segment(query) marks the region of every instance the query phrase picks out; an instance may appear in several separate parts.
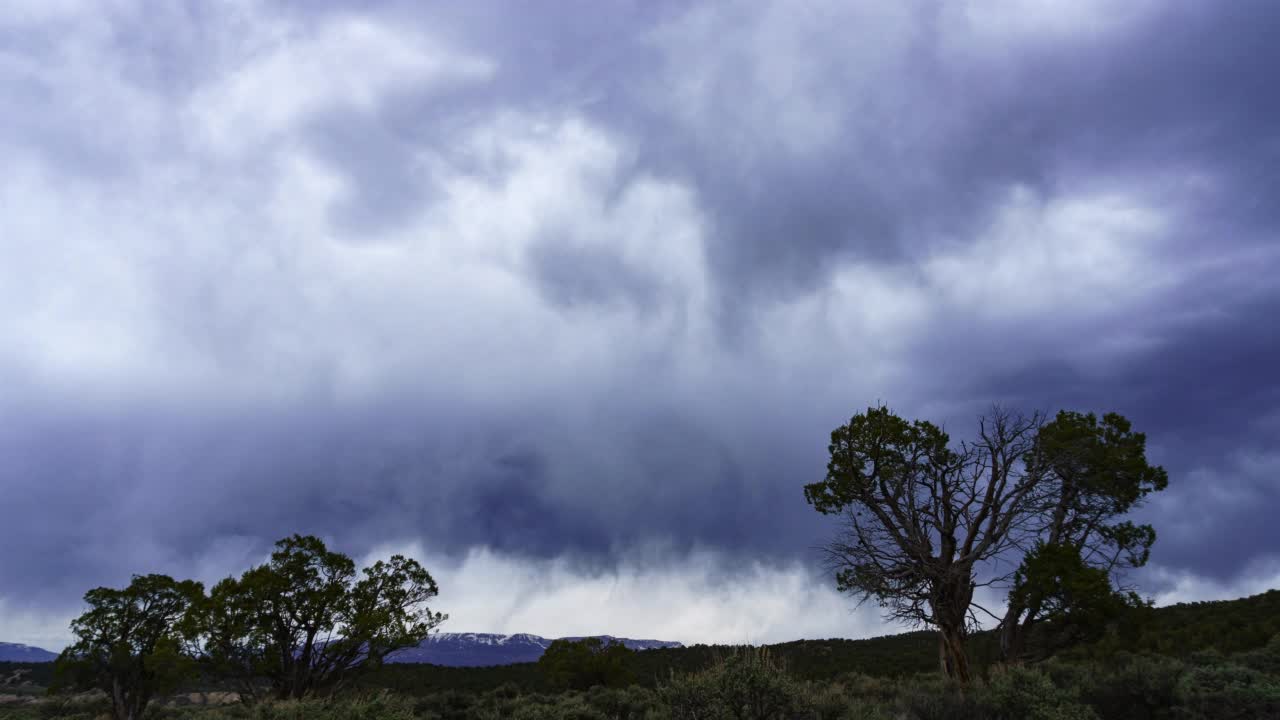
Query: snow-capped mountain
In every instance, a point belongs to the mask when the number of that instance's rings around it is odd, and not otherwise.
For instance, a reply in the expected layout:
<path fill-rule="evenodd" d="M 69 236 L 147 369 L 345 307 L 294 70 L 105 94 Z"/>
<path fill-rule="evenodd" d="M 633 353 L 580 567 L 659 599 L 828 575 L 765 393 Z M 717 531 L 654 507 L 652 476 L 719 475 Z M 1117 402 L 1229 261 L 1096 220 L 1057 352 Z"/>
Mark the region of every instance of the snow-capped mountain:
<path fill-rule="evenodd" d="M 669 641 L 645 639 L 639 639 L 621 638 L 608 635 L 589 636 L 599 638 L 607 643 L 615 641 L 620 642 L 629 649 L 634 650 L 645 650 L 665 648 L 684 648 L 683 644 L 676 641 Z M 585 639 L 585 637 L 570 637 L 560 638 L 565 640 L 574 641 Z"/>
<path fill-rule="evenodd" d="M 554 640 L 524 633 L 509 635 L 481 633 L 440 633 L 431 636 L 417 647 L 398 651 L 387 657 L 387 662 L 402 663 L 426 663 L 445 666 L 464 667 L 502 665 L 537 661 Z M 684 647 L 680 642 L 652 640 L 638 640 L 602 635 L 596 636 L 607 642 L 612 640 L 621 642 L 630 649 L 639 650 L 669 647 Z M 566 640 L 579 640 L 584 638 L 572 637 Z"/>
<path fill-rule="evenodd" d="M 51 662 L 57 658 L 57 654 L 40 648 L 21 644 L 0 642 L 0 662 Z"/>

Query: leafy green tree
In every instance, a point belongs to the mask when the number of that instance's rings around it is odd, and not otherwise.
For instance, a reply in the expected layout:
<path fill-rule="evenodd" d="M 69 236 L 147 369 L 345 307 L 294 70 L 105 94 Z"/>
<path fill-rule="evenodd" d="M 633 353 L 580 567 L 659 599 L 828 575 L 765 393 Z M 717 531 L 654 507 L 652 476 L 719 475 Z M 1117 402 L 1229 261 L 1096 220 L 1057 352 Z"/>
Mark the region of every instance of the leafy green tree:
<path fill-rule="evenodd" d="M 1150 493 L 1166 489 L 1169 477 L 1163 468 L 1147 463 L 1144 434 L 1133 431 L 1129 420 L 1115 413 L 1098 416 L 1064 411 L 1038 430 L 1034 445 L 1023 460 L 1041 485 L 1036 495 L 1039 511 L 1037 542 L 1017 570 L 1009 597 L 1009 605 L 1000 627 L 1001 651 L 1006 660 L 1017 660 L 1026 654 L 1026 640 L 1032 628 L 1050 621 L 1056 626 L 1056 637 L 1041 654 L 1067 642 L 1084 639 L 1086 629 L 1103 627 L 1106 620 L 1142 602 L 1119 585 L 1121 572 L 1146 564 L 1157 533 L 1151 525 L 1136 525 L 1122 517 L 1141 505 Z"/>
<path fill-rule="evenodd" d="M 1039 487 L 1037 475 L 1020 460 L 1032 449 L 1039 416 L 1025 417 L 997 409 L 981 420 L 978 439 L 953 448 L 948 435 L 931 422 L 905 420 L 883 406 L 869 408 L 832 432 L 826 477 L 805 487 L 806 500 L 822 513 L 841 516 L 841 531 L 825 550 L 839 589 L 863 600 L 875 599 L 892 619 L 934 627 L 939 631 L 939 661 L 944 674 L 964 684 L 972 677 L 964 640 L 975 621 L 973 592 L 980 584 L 977 569 L 1013 552 L 1027 540 L 1027 523 L 1036 518 L 1035 493 Z"/>
<path fill-rule="evenodd" d="M 351 558 L 330 550 L 315 536 L 296 535 L 279 541 L 269 561 L 244 573 L 239 579 L 227 578 L 215 585 L 199 616 L 206 660 L 214 672 L 237 680 L 243 697 L 252 701 L 267 692 L 279 698 L 299 698 L 336 690 L 357 673 L 380 666 L 390 651 L 419 644 L 447 616 L 431 610 L 424 604 L 439 593 L 435 581 L 418 562 L 400 555 L 373 564 L 358 576 Z"/>
<path fill-rule="evenodd" d="M 163 575 L 134 576 L 129 585 L 122 589 L 100 587 L 89 591 L 84 598 L 90 609 L 72 622 L 71 629 L 77 641 L 61 653 L 56 664 L 56 688 L 99 689 L 108 696 L 116 720 L 139 720 L 156 694 L 169 691 L 194 674 L 195 662 L 184 650 L 191 639 L 184 621 L 190 608 L 203 598 L 203 585 L 194 581 L 178 581 Z"/>
<path fill-rule="evenodd" d="M 564 688 L 584 690 L 594 686 L 619 687 L 629 685 L 633 679 L 626 666 L 633 652 L 618 641 L 605 642 L 601 638 L 589 637 L 578 640 L 559 639 L 552 642 L 539 660 L 538 665 L 553 685 Z"/>

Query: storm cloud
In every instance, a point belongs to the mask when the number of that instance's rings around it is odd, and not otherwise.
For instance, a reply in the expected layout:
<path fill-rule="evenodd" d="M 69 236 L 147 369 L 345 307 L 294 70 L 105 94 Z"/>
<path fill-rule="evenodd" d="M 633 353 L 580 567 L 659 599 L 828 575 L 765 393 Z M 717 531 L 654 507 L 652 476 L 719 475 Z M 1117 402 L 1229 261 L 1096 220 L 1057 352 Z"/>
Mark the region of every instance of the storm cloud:
<path fill-rule="evenodd" d="M 609 631 L 698 642 L 880 633 L 874 609 L 846 614 L 810 550 L 831 531 L 800 493 L 823 473 L 828 432 L 879 400 L 964 436 L 991 402 L 1029 410 L 1118 410 L 1149 434 L 1150 454 L 1171 471 L 1170 489 L 1143 511 L 1161 535 L 1140 587 L 1163 602 L 1259 590 L 1280 579 L 1280 538 L 1270 528 L 1280 505 L 1280 282 L 1280 95 L 1272 91 L 1280 13 L 1275 4 L 834 2 L 465 4 L 296 2 L 142 3 L 27 1 L 0 12 L 0 639 L 56 644 L 84 589 L 153 570 L 214 579 L 258 561 L 280 535 L 314 532 L 358 558 L 409 548 L 435 563 L 453 629 L 568 634 Z M 789 626 L 779 596 L 808 616 Z"/>

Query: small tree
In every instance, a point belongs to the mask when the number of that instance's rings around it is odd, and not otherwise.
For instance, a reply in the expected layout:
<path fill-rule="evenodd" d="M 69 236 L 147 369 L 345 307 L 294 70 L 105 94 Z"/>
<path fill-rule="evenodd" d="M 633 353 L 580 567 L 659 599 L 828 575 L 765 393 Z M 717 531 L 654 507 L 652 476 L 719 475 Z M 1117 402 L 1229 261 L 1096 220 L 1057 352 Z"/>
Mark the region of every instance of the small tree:
<path fill-rule="evenodd" d="M 190 608 L 203 597 L 203 585 L 194 581 L 176 581 L 168 576 L 152 574 L 134 577 L 125 589 L 99 588 L 88 591 L 84 599 L 91 608 L 72 622 L 71 629 L 77 641 L 61 653 L 56 665 L 57 680 L 55 687 L 103 690 L 110 699 L 114 717 L 118 720 L 139 720 L 155 694 L 169 691 L 194 674 L 195 661 L 183 651 L 190 638 L 183 621 Z"/>
<path fill-rule="evenodd" d="M 594 686 L 618 687 L 630 684 L 631 676 L 625 664 L 632 651 L 617 641 L 604 642 L 601 638 L 589 637 L 578 640 L 559 639 L 552 642 L 539 660 L 538 665 L 553 685 L 564 688 L 584 690 Z"/>
<path fill-rule="evenodd" d="M 434 579 L 418 562 L 399 555 L 366 568 L 358 580 L 354 562 L 344 554 L 329 551 L 317 537 L 296 535 L 279 541 L 269 561 L 244 573 L 239 579 L 228 578 L 216 584 L 203 608 L 201 623 L 206 658 L 214 672 L 237 679 L 243 698 L 253 700 L 267 689 L 281 700 L 336 690 L 354 674 L 379 665 L 391 651 L 419 644 L 446 616 L 424 606 L 439 591 Z"/>

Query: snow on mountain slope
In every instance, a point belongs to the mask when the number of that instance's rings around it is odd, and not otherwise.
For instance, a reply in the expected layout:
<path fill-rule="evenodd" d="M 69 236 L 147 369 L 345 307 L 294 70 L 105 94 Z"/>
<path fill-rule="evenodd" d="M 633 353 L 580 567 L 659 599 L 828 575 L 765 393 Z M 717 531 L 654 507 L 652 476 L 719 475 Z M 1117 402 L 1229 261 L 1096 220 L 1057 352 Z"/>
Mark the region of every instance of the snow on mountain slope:
<path fill-rule="evenodd" d="M 0 642 L 0 661 L 7 662 L 51 662 L 57 658 L 57 654 L 40 648 L 21 644 Z"/>
<path fill-rule="evenodd" d="M 426 663 L 445 666 L 464 667 L 502 665 L 537 661 L 554 640 L 526 633 L 507 635 L 483 633 L 440 633 L 431 636 L 416 647 L 398 651 L 387 657 L 387 662 L 402 663 Z M 639 640 L 602 635 L 598 637 L 606 641 L 615 640 L 634 650 L 643 650 L 665 647 L 684 647 L 681 643 L 671 641 Z M 566 640 L 579 640 L 583 637 L 571 637 Z"/>

